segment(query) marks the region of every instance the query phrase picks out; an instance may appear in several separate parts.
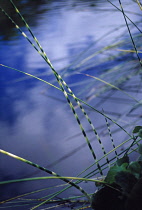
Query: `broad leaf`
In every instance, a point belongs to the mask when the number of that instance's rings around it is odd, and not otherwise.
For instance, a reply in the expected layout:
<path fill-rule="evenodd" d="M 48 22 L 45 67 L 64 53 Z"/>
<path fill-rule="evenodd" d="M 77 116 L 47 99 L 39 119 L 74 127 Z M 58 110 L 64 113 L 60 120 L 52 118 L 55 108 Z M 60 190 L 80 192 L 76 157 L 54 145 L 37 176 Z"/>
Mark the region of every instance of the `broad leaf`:
<path fill-rule="evenodd" d="M 133 133 L 138 133 L 141 128 L 142 130 L 142 126 L 136 126 L 133 131 Z"/>
<path fill-rule="evenodd" d="M 138 136 L 142 138 L 142 129 L 140 129 L 138 133 Z"/>
<path fill-rule="evenodd" d="M 136 183 L 138 179 L 131 173 L 128 171 L 121 171 L 117 173 L 115 177 L 115 181 L 117 185 L 118 184 L 121 188 L 123 191 L 124 195 L 128 195 Z"/>
<path fill-rule="evenodd" d="M 118 159 L 116 163 L 117 163 L 118 166 L 120 166 L 124 163 L 129 163 L 129 157 L 126 155 L 125 154 L 122 158 Z"/>
<path fill-rule="evenodd" d="M 140 164 L 136 161 L 132 162 L 129 164 L 128 170 L 130 170 L 130 173 L 133 174 L 138 180 L 140 178 L 141 168 Z"/>
<path fill-rule="evenodd" d="M 108 171 L 108 173 L 104 181 L 108 183 L 109 184 L 111 184 L 115 182 L 115 176 L 116 176 L 118 172 L 124 171 L 128 171 L 128 169 L 127 169 L 129 164 L 127 163 L 123 163 L 121 166 L 115 165 L 109 169 L 111 170 Z"/>

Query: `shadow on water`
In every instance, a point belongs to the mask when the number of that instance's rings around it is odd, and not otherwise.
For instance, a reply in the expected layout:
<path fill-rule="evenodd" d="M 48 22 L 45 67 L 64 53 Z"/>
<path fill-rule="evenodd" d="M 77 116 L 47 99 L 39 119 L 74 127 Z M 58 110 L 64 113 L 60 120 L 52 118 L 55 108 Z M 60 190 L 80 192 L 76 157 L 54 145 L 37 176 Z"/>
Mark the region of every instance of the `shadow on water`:
<path fill-rule="evenodd" d="M 46 0 L 36 1 L 30 2 L 32 1 L 28 1 L 18 0 L 20 1 L 15 1 L 15 2 L 17 6 L 20 10 L 23 15 L 27 18 L 27 22 L 31 25 L 34 26 L 38 25 L 37 24 L 36 14 L 42 14 L 46 11 L 40 7 L 44 4 L 45 4 Z M 13 37 L 17 36 L 17 30 L 14 30 L 15 28 L 12 22 L 4 15 L 3 14 L 1 10 L 0 12 L 0 32 L 1 38 L 4 40 L 9 40 Z M 7 1 L 0 1 L 1 6 L 20 27 L 24 26 L 23 22 L 21 21 L 19 17 L 15 12 L 15 10 L 10 2 L 11 1 L 5 0 Z M 50 1 L 47 2 L 47 3 L 48 4 Z"/>
<path fill-rule="evenodd" d="M 36 0 L 32 2 L 29 0 L 16 0 L 15 3 L 17 7 L 20 11 L 22 15 L 26 18 L 26 20 L 30 26 L 35 27 L 38 23 L 38 16 L 47 12 L 52 12 L 52 14 L 57 12 L 61 12 L 61 10 L 65 8 L 69 10 L 73 9 L 74 8 L 89 7 L 95 7 L 99 1 L 95 1 L 97 2 L 95 4 L 94 1 L 70 1 L 66 2 L 63 0 L 60 1 L 60 4 L 58 1 L 46 0 L 42 0 L 40 1 Z M 15 27 L 7 17 L 3 15 L 2 11 L 0 11 L 0 35 L 2 36 L 1 39 L 5 40 L 9 40 L 13 37 L 16 36 L 18 31 L 13 29 L 15 28 Z M 10 16 L 20 27 L 24 26 L 23 22 L 22 22 L 17 14 L 16 14 L 14 9 L 9 0 L 2 1 L 2 0 L 0 2 L 1 6 Z"/>
<path fill-rule="evenodd" d="M 141 90 L 141 76 L 138 74 L 141 68 L 134 52 L 126 51 L 134 48 L 127 33 L 126 26 L 122 14 L 108 3 L 104 3 L 104 1 L 59 1 L 43 0 L 39 1 L 15 0 L 15 3 L 31 27 L 34 33 L 38 38 L 58 73 L 60 73 L 76 95 L 102 112 L 102 107 L 106 113 L 131 131 L 134 125 L 141 122 L 140 106 L 135 107 L 136 101 L 115 89 L 93 78 L 99 76 L 99 78 L 108 82 L 129 93 L 138 100 L 140 100 Z M 75 176 L 94 162 L 78 125 L 71 112 L 61 91 L 47 85 L 27 76 L 7 68 L 0 66 L 0 140 L 1 148 L 46 167 L 62 175 L 66 175 Z M 29 73 L 37 76 L 57 86 L 58 85 L 48 65 L 42 60 L 38 54 L 21 35 L 15 28 L 11 22 L 0 10 L 0 63 Z M 0 160 L 1 181 L 36 176 L 45 176 L 46 174 L 27 165 L 9 157 L 1 155 Z M 51 180 L 49 181 L 37 181 L 36 184 L 29 183 L 12 184 L 3 186 L 1 200 L 7 199 L 24 193 L 60 184 L 60 181 Z M 113 149 L 104 118 L 89 107 L 84 105 L 103 142 L 107 152 Z M 102 157 L 103 153 L 99 150 L 100 146 L 97 142 L 96 138 L 72 98 L 70 98 L 85 127 L 98 158 Z M 27 31 L 19 17 L 16 13 L 8 0 L 4 1 L 0 0 L 0 4 L 23 31 Z M 117 147 L 127 136 L 111 122 L 109 122 L 115 141 Z M 130 14 L 134 7 L 126 1 L 127 8 L 129 17 L 139 26 L 139 8 L 135 9 L 135 14 Z M 141 36 L 137 32 L 132 23 L 130 23 L 131 27 L 138 50 L 140 50 Z M 39 195 L 35 195 L 27 198 L 38 198 L 56 191 L 51 188 Z M 64 197 L 68 196 L 78 195 L 78 191 L 73 189 L 68 193 L 61 193 Z M 83 183 L 83 187 L 92 193 L 95 187 L 90 184 Z M 126 146 L 124 144 L 118 151 L 124 150 Z M 110 159 L 116 154 L 112 153 L 109 157 Z M 27 207 L 23 205 L 21 209 L 28 209 Z M 71 205 L 65 207 L 70 210 Z M 16 206 L 12 209 L 19 209 Z"/>

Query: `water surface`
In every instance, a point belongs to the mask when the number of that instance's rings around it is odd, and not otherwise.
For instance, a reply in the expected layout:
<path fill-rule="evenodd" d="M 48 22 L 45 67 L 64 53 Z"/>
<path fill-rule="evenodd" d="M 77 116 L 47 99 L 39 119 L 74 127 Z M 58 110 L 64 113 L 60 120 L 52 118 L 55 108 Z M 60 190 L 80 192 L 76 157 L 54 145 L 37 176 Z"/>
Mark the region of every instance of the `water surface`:
<path fill-rule="evenodd" d="M 120 48 L 128 49 L 133 48 L 126 26 L 123 15 L 117 9 L 107 2 L 101 1 L 59 1 L 43 1 L 38 2 L 22 1 L 15 1 L 15 3 L 29 24 L 33 32 L 38 39 L 57 72 L 61 75 L 73 90 L 77 96 L 86 101 L 100 110 L 104 110 L 118 115 L 128 109 L 128 105 L 136 103 L 131 99 L 120 95 L 121 99 L 129 100 L 120 112 L 119 110 L 120 104 L 113 105 L 112 101 L 106 103 L 100 99 L 96 99 L 93 95 L 99 83 L 79 72 L 96 76 L 116 66 L 116 62 L 124 66 L 124 60 L 132 63 L 132 65 L 137 66 L 138 62 L 135 56 L 131 54 L 125 56 L 123 53 L 114 60 L 112 56 L 117 56 L 118 52 L 111 47 L 111 51 L 102 50 L 106 47 L 117 43 Z M 89 165 L 91 165 L 94 161 L 82 135 L 79 127 L 70 109 L 62 92 L 39 81 L 24 75 L 8 68 L 0 67 L 0 140 L 1 148 L 7 151 L 20 156 L 50 169 L 62 175 L 66 175 L 75 176 Z M 0 63 L 29 73 L 37 76 L 57 86 L 59 86 L 50 68 L 47 64 L 36 51 L 20 33 L 15 28 L 4 14 L 0 12 Z M 46 175 L 26 164 L 1 154 L 0 159 L 1 180 L 5 180 L 35 176 Z M 52 180 L 49 182 L 37 182 L 34 186 L 32 183 L 12 185 L 8 186 L 3 186 L 3 197 L 8 198 L 23 193 L 44 187 L 53 185 L 56 182 Z M 126 8 L 131 19 L 135 22 L 139 21 L 139 10 L 138 5 L 125 0 L 124 9 Z M 10 4 L 0 1 L 1 4 L 25 33 L 29 36 L 29 33 L 20 19 L 19 16 L 15 15 Z M 88 109 L 91 118 L 96 127 L 106 124 L 104 118 Z M 89 133 L 90 140 L 91 138 L 98 158 L 103 154 L 96 148 L 100 148 L 93 133 Z M 80 111 L 76 109 L 86 129 L 89 130 L 90 128 Z M 102 137 L 107 150 L 109 151 L 112 146 Z M 136 29 L 130 24 L 133 32 L 136 33 Z M 78 193 L 72 190 L 71 195 Z M 117 142 L 121 142 L 121 137 Z M 103 95 L 104 98 L 109 95 Z M 135 14 L 130 12 L 135 11 Z M 118 3 L 116 6 L 120 7 Z"/>

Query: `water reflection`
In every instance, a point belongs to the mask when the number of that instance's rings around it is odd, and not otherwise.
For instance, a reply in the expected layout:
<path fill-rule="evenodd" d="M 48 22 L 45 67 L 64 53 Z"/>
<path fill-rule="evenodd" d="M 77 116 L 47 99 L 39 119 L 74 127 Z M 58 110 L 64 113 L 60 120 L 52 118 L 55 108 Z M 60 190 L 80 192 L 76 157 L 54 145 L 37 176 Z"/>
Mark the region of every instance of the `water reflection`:
<path fill-rule="evenodd" d="M 60 1 L 60 4 L 58 1 L 44 0 L 31 2 L 30 0 L 22 1 L 24 0 L 18 0 L 20 1 L 16 1 L 16 5 L 19 9 L 21 13 L 26 19 L 30 26 L 37 26 L 38 24 L 39 18 L 39 14 L 40 16 L 48 12 L 49 14 L 51 11 L 52 15 L 55 13 L 61 13 L 66 7 L 66 10 L 78 9 L 80 10 L 82 6 L 84 8 L 81 9 L 85 9 L 84 6 L 90 7 L 94 7 L 98 4 L 94 4 L 94 1 L 74 1 L 68 1 L 68 3 L 64 1 Z M 0 25 L 1 31 L 0 29 L 0 34 L 4 40 L 8 40 L 12 37 L 17 36 L 17 30 L 14 30 L 14 26 L 8 18 L 0 11 Z M 20 20 L 19 16 L 15 13 L 15 10 L 9 0 L 2 1 L 2 0 L 0 2 L 1 9 L 2 7 L 9 15 L 20 27 L 24 26 L 24 23 Z M 97 0 L 96 3 L 98 2 Z"/>
<path fill-rule="evenodd" d="M 106 51 L 106 46 L 115 44 L 121 48 L 125 42 L 125 48 L 130 49 L 131 45 L 130 41 L 123 42 L 124 33 L 126 30 L 122 14 L 117 11 L 112 14 L 112 7 L 106 3 L 97 1 L 80 1 L 44 1 L 15 1 L 16 5 L 24 16 L 47 53 L 55 68 L 72 88 L 78 96 L 89 101 L 93 106 L 97 105 L 101 110 L 104 105 L 108 112 L 119 114 L 119 103 L 112 107 L 111 103 L 105 103 L 105 97 L 96 100 L 96 91 L 104 92 L 104 87 L 96 81 L 78 73 L 87 73 L 95 76 L 105 71 L 104 78 L 113 81 L 114 75 L 111 75 L 109 70 L 115 68 L 116 61 L 119 65 L 117 67 L 119 72 L 121 69 L 121 76 L 125 79 L 128 66 L 124 61 L 129 62 L 134 70 L 137 65 L 136 59 L 131 54 L 127 55 L 122 51 L 119 55 L 113 46 Z M 74 176 L 84 169 L 89 165 L 93 163 L 92 157 L 85 143 L 75 119 L 66 103 L 62 92 L 46 85 L 32 78 L 25 76 L 10 69 L 0 67 L 0 84 L 1 88 L 0 115 L 0 129 L 1 147 L 6 150 L 35 162 L 44 166 L 49 166 L 54 171 L 60 174 L 65 175 L 69 174 Z M 50 69 L 39 55 L 21 35 L 14 27 L 4 14 L 0 12 L 0 33 L 1 37 L 0 46 L 0 63 L 28 72 L 48 81 L 58 86 Z M 2 180 L 26 177 L 36 175 L 38 170 L 3 155 L 1 155 L 1 164 Z M 12 187 L 8 190 L 9 194 L 5 193 L 8 189 L 3 187 L 3 196 L 6 198 L 25 192 L 39 188 L 45 187 L 45 183 L 37 182 L 36 186 L 22 184 L 20 189 L 14 185 L 14 195 Z M 25 32 L 24 24 L 14 12 L 8 1 L 0 1 L 0 4 Z M 93 123 L 97 126 L 100 133 L 104 131 L 101 126 L 105 124 L 104 119 L 89 109 L 88 112 L 92 118 Z M 98 146 L 93 133 L 89 133 L 95 148 Z M 108 151 L 112 148 L 108 145 L 106 136 L 103 136 L 104 143 Z M 134 103 L 131 99 L 120 112 L 125 112 L 129 104 Z M 84 119 L 81 113 L 79 113 L 87 131 L 91 128 L 84 123 Z M 131 14 L 132 20 L 138 20 L 138 17 Z M 102 156 L 101 152 L 96 150 L 98 158 Z M 103 4 L 106 11 L 100 12 Z M 52 180 L 48 185 L 55 184 Z M 73 136 L 70 141 L 66 139 Z M 121 137 L 121 132 L 119 136 L 121 143 Z M 40 172 L 40 176 L 45 174 Z M 120 96 L 123 102 L 123 96 Z M 94 101 L 90 100 L 94 97 Z M 108 94 L 112 95 L 112 92 Z"/>

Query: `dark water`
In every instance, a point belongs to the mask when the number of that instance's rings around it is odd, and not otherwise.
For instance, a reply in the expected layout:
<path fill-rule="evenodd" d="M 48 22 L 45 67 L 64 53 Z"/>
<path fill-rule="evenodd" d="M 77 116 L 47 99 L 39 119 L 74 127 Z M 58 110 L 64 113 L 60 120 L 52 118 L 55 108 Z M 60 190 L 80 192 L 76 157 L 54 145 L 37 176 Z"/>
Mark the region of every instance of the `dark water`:
<path fill-rule="evenodd" d="M 0 144 L 2 149 L 46 167 L 62 175 L 71 176 L 75 176 L 89 165 L 93 163 L 93 159 L 90 153 L 74 117 L 67 104 L 62 92 L 33 78 L 31 78 L 23 74 L 1 66 L 0 72 Z M 90 82 L 89 78 L 77 73 L 81 72 L 90 74 L 96 76 L 116 65 L 116 60 L 110 59 L 106 59 L 109 53 L 101 53 L 91 56 L 95 53 L 115 42 L 120 41 L 128 35 L 125 25 L 123 15 L 107 2 L 101 1 L 49 1 L 44 0 L 40 1 L 17 1 L 15 3 L 29 24 L 33 32 L 38 39 L 57 72 L 61 74 L 65 80 L 72 88 L 78 96 L 85 100 L 91 96 L 91 92 L 95 86 L 94 80 Z M 58 86 L 54 76 L 49 67 L 36 51 L 20 33 L 2 12 L 0 14 L 0 63 L 10 67 L 24 71 L 37 76 L 57 86 Z M 0 157 L 0 167 L 1 181 L 19 178 L 47 175 L 22 162 L 1 154 Z M 6 199 L 20 194 L 54 185 L 55 181 L 51 180 L 32 183 L 12 184 L 8 186 L 3 186 L 1 198 Z M 9 2 L 0 0 L 0 4 L 29 37 L 29 33 Z M 126 0 L 125 7 L 130 11 L 135 11 L 136 14 L 128 13 L 130 18 L 135 22 L 139 20 L 139 9 L 137 5 Z M 91 113 L 92 120 L 96 127 L 103 124 L 105 119 Z M 108 103 L 99 107 L 100 109 L 104 108 L 112 112 L 118 107 Z M 121 63 L 125 60 L 132 61 L 132 56 L 128 55 L 118 58 L 117 62 Z M 80 194 L 72 190 L 69 195 Z M 132 47 L 130 41 L 125 47 Z M 86 124 L 84 119 L 79 111 L 83 123 Z M 93 134 L 89 134 L 90 138 L 94 138 Z M 100 158 L 102 154 L 98 151 L 98 155 Z M 100 101 L 95 101 L 96 105 Z M 88 125 L 85 129 L 89 129 Z M 92 187 L 88 186 L 89 190 Z M 100 62 L 106 60 L 105 62 Z"/>

